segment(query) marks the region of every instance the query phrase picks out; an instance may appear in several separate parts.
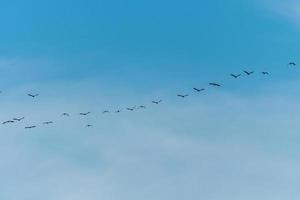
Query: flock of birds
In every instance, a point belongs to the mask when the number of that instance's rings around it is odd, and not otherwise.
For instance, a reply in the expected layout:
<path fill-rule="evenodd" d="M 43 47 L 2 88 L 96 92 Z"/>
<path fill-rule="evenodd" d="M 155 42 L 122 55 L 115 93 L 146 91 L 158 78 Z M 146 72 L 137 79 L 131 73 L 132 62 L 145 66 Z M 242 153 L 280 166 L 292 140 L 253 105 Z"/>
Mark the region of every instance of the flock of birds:
<path fill-rule="evenodd" d="M 137 109 L 144 109 L 148 108 L 144 105 L 139 105 L 141 106 L 127 107 L 125 109 L 121 109 L 113 111 L 106 110 L 102 111 L 102 114 L 115 113 L 120 113 L 124 110 L 130 111 L 134 111 Z M 231 73 L 230 76 L 235 79 L 241 78 L 242 74 L 249 76 L 255 73 L 254 71 L 250 71 L 244 70 L 242 73 L 236 74 Z M 14 123 L 19 122 L 25 119 L 25 117 L 16 118 L 18 117 L 2 122 L 2 125 L 10 124 Z M 210 82 L 208 85 L 212 87 L 222 87 L 222 85 L 218 83 L 214 82 Z M 198 93 L 202 92 L 206 90 L 206 88 L 198 88 L 194 87 L 193 90 Z M 156 105 L 161 104 L 163 100 L 159 99 L 161 100 L 153 100 L 151 103 Z M 178 99 L 179 98 L 186 98 L 190 95 L 188 94 L 177 94 Z M 31 98 L 36 98 L 40 95 L 38 94 L 34 94 L 28 93 L 27 96 Z M 30 129 L 37 128 L 37 126 L 35 125 L 31 125 L 29 126 L 25 126 L 25 129 Z M 54 121 L 46 121 L 41 124 L 45 125 L 49 125 L 54 123 Z M 91 114 L 91 112 L 82 112 L 78 115 L 85 116 Z M 297 65 L 295 62 L 290 62 L 289 61 L 288 66 L 293 67 Z M 68 113 L 62 113 L 61 116 L 64 117 L 69 117 L 72 116 Z M 270 75 L 270 73 L 266 71 L 262 71 L 261 74 L 264 75 Z M 84 127 L 88 128 L 93 126 L 94 125 L 88 124 Z M 3 92 L 1 91 L 0 91 L 1 94 Z"/>

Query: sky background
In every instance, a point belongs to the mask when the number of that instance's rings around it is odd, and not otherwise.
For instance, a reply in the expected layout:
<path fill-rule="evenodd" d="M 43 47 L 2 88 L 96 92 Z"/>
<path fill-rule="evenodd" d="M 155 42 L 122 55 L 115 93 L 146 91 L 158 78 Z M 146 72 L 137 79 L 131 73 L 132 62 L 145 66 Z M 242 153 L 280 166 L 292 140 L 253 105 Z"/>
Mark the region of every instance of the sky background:
<path fill-rule="evenodd" d="M 300 69 L 286 67 L 289 61 L 299 62 L 300 32 L 300 3 L 295 0 L 240 0 L 214 1 L 192 0 L 183 1 L 173 0 L 160 0 L 144 1 L 132 0 L 88 1 L 66 0 L 38 1 L 2 0 L 0 4 L 0 84 L 1 122 L 16 117 L 26 116 L 25 120 L 17 124 L 0 126 L 0 199 L 19 200 L 83 200 L 136 200 L 195 199 L 218 200 L 266 200 L 299 199 L 300 168 L 299 149 L 300 109 Z M 116 114 L 102 115 L 102 110 L 114 110 L 137 105 L 147 105 L 147 110 Z M 209 88 L 205 93 L 197 94 L 193 92 L 192 87 L 208 87 L 207 82 L 217 82 L 223 84 L 222 88 Z M 255 75 L 234 80 L 230 77 L 230 73 L 240 74 L 244 70 L 255 70 Z M 176 97 L 177 93 L 189 93 L 189 98 L 183 100 Z M 38 98 L 32 99 L 25 95 L 30 92 L 41 94 Z M 41 122 L 52 120 L 56 123 L 50 126 L 41 126 Z M 78 112 L 92 111 L 90 116 L 80 117 Z M 151 100 L 164 99 L 160 105 L 151 105 Z M 70 112 L 71 118 L 61 118 L 61 112 Z M 26 125 L 37 125 L 37 129 L 23 130 Z M 270 71 L 270 76 L 261 76 L 260 71 Z M 93 124 L 92 128 L 85 128 L 86 124 Z"/>

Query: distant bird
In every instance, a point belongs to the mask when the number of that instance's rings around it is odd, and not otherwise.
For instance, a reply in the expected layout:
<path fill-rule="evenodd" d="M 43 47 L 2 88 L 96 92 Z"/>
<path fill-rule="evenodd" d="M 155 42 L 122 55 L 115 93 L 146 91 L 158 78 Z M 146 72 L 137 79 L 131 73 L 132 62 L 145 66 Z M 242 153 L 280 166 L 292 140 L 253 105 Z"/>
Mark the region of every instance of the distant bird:
<path fill-rule="evenodd" d="M 63 116 L 69 117 L 70 115 L 67 113 L 62 113 L 62 117 Z"/>
<path fill-rule="evenodd" d="M 13 118 L 14 121 L 21 121 L 26 118 L 24 117 L 20 118 Z"/>
<path fill-rule="evenodd" d="M 25 129 L 29 129 L 36 128 L 36 126 L 26 126 Z"/>
<path fill-rule="evenodd" d="M 269 72 L 264 71 L 260 73 L 264 74 L 262 75 L 269 75 Z"/>
<path fill-rule="evenodd" d="M 92 112 L 88 112 L 84 113 L 78 113 L 81 115 L 85 116 L 91 113 Z"/>
<path fill-rule="evenodd" d="M 10 120 L 6 121 L 5 120 L 2 124 L 14 123 L 14 121 Z"/>
<path fill-rule="evenodd" d="M 131 108 L 125 108 L 130 111 L 134 111 L 135 107 Z"/>
<path fill-rule="evenodd" d="M 111 113 L 107 110 L 106 110 L 102 112 L 102 114 Z"/>
<path fill-rule="evenodd" d="M 42 124 L 46 125 L 53 124 L 53 121 L 47 121 Z"/>
<path fill-rule="evenodd" d="M 40 95 L 38 94 L 29 94 L 31 93 L 27 94 L 29 96 L 33 98 L 37 97 L 38 96 Z"/>
<path fill-rule="evenodd" d="M 142 105 L 137 108 L 141 109 L 146 109 L 146 106 Z"/>
<path fill-rule="evenodd" d="M 254 73 L 254 71 L 248 71 L 244 70 L 244 73 L 248 75 L 248 76 Z"/>
<path fill-rule="evenodd" d="M 185 95 L 179 94 L 176 96 L 183 98 L 185 98 L 189 96 L 189 94 L 183 94 Z"/>
<path fill-rule="evenodd" d="M 89 124 L 85 126 L 87 127 L 86 128 L 92 127 L 93 126 Z"/>
<path fill-rule="evenodd" d="M 204 88 L 199 89 L 197 88 L 193 88 L 195 91 L 200 92 L 204 91 L 206 89 Z"/>
<path fill-rule="evenodd" d="M 120 110 L 116 110 L 115 113 L 119 113 L 123 110 L 121 108 Z"/>
<path fill-rule="evenodd" d="M 217 83 L 209 83 L 209 85 L 217 87 L 221 87 L 221 85 Z"/>
<path fill-rule="evenodd" d="M 296 66 L 296 63 L 295 62 L 292 62 L 288 63 L 288 66 Z"/>
<path fill-rule="evenodd" d="M 162 100 L 158 100 L 160 101 L 152 101 L 153 104 L 158 104 L 162 102 Z"/>
<path fill-rule="evenodd" d="M 240 74 L 236 74 L 238 75 L 232 74 L 229 75 L 235 78 L 238 78 L 242 75 Z"/>

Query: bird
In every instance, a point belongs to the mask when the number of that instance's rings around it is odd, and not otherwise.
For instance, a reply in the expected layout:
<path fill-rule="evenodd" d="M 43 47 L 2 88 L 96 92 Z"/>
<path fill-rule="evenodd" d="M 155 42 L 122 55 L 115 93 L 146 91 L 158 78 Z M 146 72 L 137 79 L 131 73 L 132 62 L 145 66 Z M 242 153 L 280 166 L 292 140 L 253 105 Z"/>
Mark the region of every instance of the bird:
<path fill-rule="evenodd" d="M 152 101 L 153 104 L 158 104 L 162 102 L 162 100 L 158 100 L 160 101 Z"/>
<path fill-rule="evenodd" d="M 131 108 L 125 108 L 130 111 L 134 111 L 135 107 Z"/>
<path fill-rule="evenodd" d="M 45 121 L 47 122 L 43 122 L 43 124 L 48 125 L 53 123 L 53 121 Z"/>
<path fill-rule="evenodd" d="M 92 112 L 88 112 L 84 113 L 78 113 L 81 115 L 85 116 L 91 113 Z"/>
<path fill-rule="evenodd" d="M 221 87 L 221 85 L 217 83 L 209 83 L 209 85 L 217 87 Z"/>
<path fill-rule="evenodd" d="M 232 74 L 229 75 L 235 78 L 238 78 L 242 75 L 240 74 L 236 74 L 238 75 Z"/>
<path fill-rule="evenodd" d="M 179 94 L 176 96 L 183 98 L 185 98 L 189 96 L 189 94 L 181 95 L 183 94 Z"/>
<path fill-rule="evenodd" d="M 14 121 L 21 121 L 26 118 L 24 117 L 20 117 L 22 118 L 13 118 Z"/>
<path fill-rule="evenodd" d="M 205 88 L 197 89 L 199 88 L 193 88 L 195 91 L 200 92 L 205 90 Z"/>
<path fill-rule="evenodd" d="M 36 128 L 36 126 L 26 126 L 25 129 L 29 129 Z"/>
<path fill-rule="evenodd" d="M 254 71 L 249 71 L 251 72 L 244 70 L 244 73 L 248 75 L 250 75 L 254 73 Z"/>
<path fill-rule="evenodd" d="M 10 120 L 2 122 L 2 124 L 14 123 L 14 121 Z"/>
<path fill-rule="evenodd" d="M 70 115 L 67 113 L 62 113 L 62 117 L 63 116 L 69 117 Z"/>
<path fill-rule="evenodd" d="M 119 109 L 115 111 L 115 113 L 119 113 L 123 110 L 121 109 Z"/>
<path fill-rule="evenodd" d="M 29 96 L 33 98 L 37 97 L 38 96 L 40 95 L 38 94 L 29 94 L 31 93 L 27 94 Z"/>
<path fill-rule="evenodd" d="M 102 114 L 111 113 L 107 110 L 106 110 L 102 112 Z"/>
<path fill-rule="evenodd" d="M 296 66 L 296 63 L 294 62 L 290 62 L 289 61 L 288 66 Z"/>
<path fill-rule="evenodd" d="M 93 126 L 89 124 L 85 126 L 87 127 L 86 128 L 92 127 Z"/>
<path fill-rule="evenodd" d="M 264 71 L 260 73 L 264 74 L 262 75 L 269 75 L 269 72 Z"/>

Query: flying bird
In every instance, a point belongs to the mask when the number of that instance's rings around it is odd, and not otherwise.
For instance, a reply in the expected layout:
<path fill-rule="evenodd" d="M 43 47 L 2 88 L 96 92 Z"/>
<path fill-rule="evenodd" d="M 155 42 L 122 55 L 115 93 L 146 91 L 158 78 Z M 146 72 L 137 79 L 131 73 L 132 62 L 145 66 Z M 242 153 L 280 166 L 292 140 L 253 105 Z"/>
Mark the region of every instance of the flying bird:
<path fill-rule="evenodd" d="M 134 111 L 135 107 L 131 108 L 125 108 L 130 111 Z"/>
<path fill-rule="evenodd" d="M 53 122 L 53 121 L 47 121 L 42 124 L 47 125 L 54 123 Z"/>
<path fill-rule="evenodd" d="M 92 127 L 93 126 L 89 124 L 85 126 L 87 127 L 86 128 Z"/>
<path fill-rule="evenodd" d="M 262 74 L 265 75 L 269 75 L 269 72 L 263 71 Z"/>
<path fill-rule="evenodd" d="M 240 74 L 236 74 L 238 75 L 232 74 L 229 75 L 235 78 L 238 78 L 242 75 Z"/>
<path fill-rule="evenodd" d="M 183 98 L 185 98 L 189 96 L 188 94 L 182 95 L 183 94 L 179 94 L 176 96 Z"/>
<path fill-rule="evenodd" d="M 67 113 L 62 113 L 62 117 L 63 116 L 69 117 L 70 115 Z"/>
<path fill-rule="evenodd" d="M 120 110 L 116 110 L 115 113 L 119 113 L 123 110 L 121 108 Z"/>
<path fill-rule="evenodd" d="M 197 89 L 199 88 L 193 88 L 195 91 L 200 92 L 205 90 L 205 88 Z"/>
<path fill-rule="evenodd" d="M 29 129 L 36 128 L 36 126 L 26 126 L 25 129 Z"/>
<path fill-rule="evenodd" d="M 33 98 L 37 97 L 38 96 L 40 95 L 38 94 L 29 94 L 31 93 L 27 94 L 29 96 Z"/>
<path fill-rule="evenodd" d="M 146 106 L 142 105 L 137 108 L 141 109 L 146 109 Z"/>
<path fill-rule="evenodd" d="M 14 123 L 14 121 L 10 120 L 6 121 L 5 120 L 2 124 Z"/>
<path fill-rule="evenodd" d="M 288 63 L 288 66 L 296 66 L 296 63 L 295 62 L 292 62 Z"/>
<path fill-rule="evenodd" d="M 21 121 L 26 118 L 24 117 L 20 118 L 13 118 L 14 121 Z"/>
<path fill-rule="evenodd" d="M 92 112 L 88 112 L 84 113 L 78 113 L 81 115 L 85 116 L 91 113 Z"/>
<path fill-rule="evenodd" d="M 158 100 L 160 101 L 152 101 L 153 104 L 158 104 L 162 102 L 162 100 Z"/>
<path fill-rule="evenodd" d="M 102 114 L 111 113 L 107 110 L 106 110 L 102 112 Z"/>
<path fill-rule="evenodd" d="M 217 87 L 221 87 L 221 85 L 217 83 L 209 83 L 209 85 Z"/>
<path fill-rule="evenodd" d="M 254 73 L 254 71 L 248 71 L 244 70 L 244 73 L 248 75 L 248 76 Z"/>

